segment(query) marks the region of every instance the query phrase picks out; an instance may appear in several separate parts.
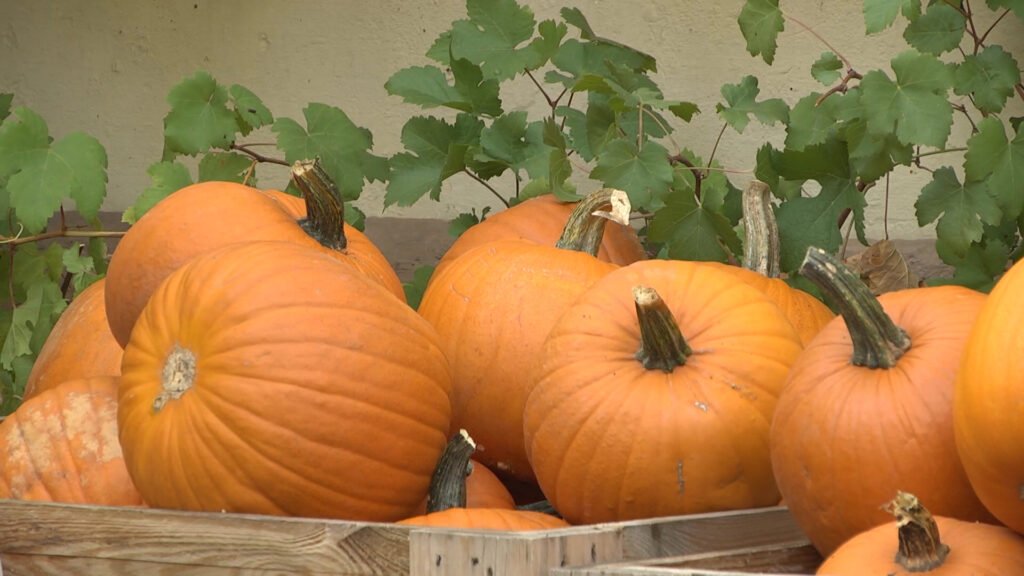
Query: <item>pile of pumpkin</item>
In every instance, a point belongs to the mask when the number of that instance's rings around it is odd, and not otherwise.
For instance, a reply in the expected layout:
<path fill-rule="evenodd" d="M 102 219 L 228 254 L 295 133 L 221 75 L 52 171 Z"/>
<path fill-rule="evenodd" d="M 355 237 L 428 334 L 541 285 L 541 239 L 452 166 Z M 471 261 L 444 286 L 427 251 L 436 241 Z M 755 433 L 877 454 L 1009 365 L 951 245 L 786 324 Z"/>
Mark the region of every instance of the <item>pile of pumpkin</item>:
<path fill-rule="evenodd" d="M 165 198 L 126 233 L 112 256 L 107 276 L 74 300 L 43 347 L 20 408 L 0 425 L 0 497 L 204 511 L 224 511 L 518 530 L 786 504 L 826 561 L 821 574 L 870 574 L 863 542 L 889 567 L 899 541 L 902 564 L 947 571 L 959 563 L 997 566 L 992 573 L 1024 573 L 1024 347 L 1024 263 L 1009 269 L 989 295 L 954 286 L 916 288 L 876 295 L 835 257 L 812 247 L 801 269 L 838 313 L 778 277 L 778 239 L 767 186 L 754 181 L 744 195 L 745 266 L 648 259 L 629 223 L 630 208 L 624 192 L 602 189 L 573 206 L 545 196 L 527 200 L 486 220 L 461 236 L 438 264 L 417 311 L 406 304 L 398 277 L 369 239 L 346 224 L 338 191 L 316 162 L 299 162 L 292 177 L 303 198 L 222 182 L 195 184 Z M 558 515 L 524 510 L 523 502 L 544 498 Z M 897 515 L 898 538 L 885 510 Z"/>

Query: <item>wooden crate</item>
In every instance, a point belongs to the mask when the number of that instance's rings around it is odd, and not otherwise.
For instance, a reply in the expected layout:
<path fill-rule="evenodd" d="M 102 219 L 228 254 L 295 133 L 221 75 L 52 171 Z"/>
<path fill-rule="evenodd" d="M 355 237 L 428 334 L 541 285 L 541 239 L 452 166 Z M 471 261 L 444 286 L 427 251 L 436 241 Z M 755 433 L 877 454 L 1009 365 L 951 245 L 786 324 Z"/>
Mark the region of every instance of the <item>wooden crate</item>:
<path fill-rule="evenodd" d="M 389 524 L 259 516 L 52 504 L 0 500 L 0 561 L 3 576 L 54 574 L 153 575 L 320 574 L 338 576 L 402 575 L 501 576 L 620 574 L 616 572 L 588 572 L 586 566 L 619 564 L 593 570 L 616 569 L 631 564 L 639 569 L 662 570 L 653 564 L 645 568 L 635 563 L 660 558 L 677 562 L 748 553 L 752 550 L 800 547 L 806 540 L 786 509 L 781 507 L 592 525 L 538 532 L 516 533 L 414 528 Z"/>
<path fill-rule="evenodd" d="M 797 576 L 813 574 L 822 561 L 821 556 L 808 540 L 800 539 L 789 542 L 723 551 L 698 553 L 646 560 L 619 562 L 580 567 L 554 568 L 549 571 L 550 576 L 748 576 L 762 575 Z"/>

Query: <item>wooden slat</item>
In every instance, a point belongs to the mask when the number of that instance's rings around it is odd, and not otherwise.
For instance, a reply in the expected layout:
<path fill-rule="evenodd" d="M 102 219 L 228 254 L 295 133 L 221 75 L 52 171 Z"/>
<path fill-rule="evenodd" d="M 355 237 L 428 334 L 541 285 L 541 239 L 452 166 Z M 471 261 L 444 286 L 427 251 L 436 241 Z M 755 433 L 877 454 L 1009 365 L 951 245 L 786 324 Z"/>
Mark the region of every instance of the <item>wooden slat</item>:
<path fill-rule="evenodd" d="M 627 576 L 637 574 L 665 574 L 680 575 L 695 572 L 736 572 L 747 575 L 758 574 L 813 574 L 821 562 L 821 556 L 807 539 L 773 545 L 645 560 L 637 560 L 553 571 L 550 576 Z"/>
<path fill-rule="evenodd" d="M 0 553 L 11 554 L 108 559 L 232 568 L 316 572 L 361 576 L 401 574 L 408 572 L 409 528 L 397 525 L 226 514 L 196 513 L 164 510 L 99 507 L 0 500 L 0 518 L 4 519 L 0 539 Z"/>
<path fill-rule="evenodd" d="M 2 576 L 58 576 L 81 575 L 128 576 L 275 576 L 306 574 L 317 574 L 325 576 L 330 573 L 322 572 L 317 573 L 233 568 L 224 568 L 125 560 L 8 554 L 0 556 L 2 563 Z"/>

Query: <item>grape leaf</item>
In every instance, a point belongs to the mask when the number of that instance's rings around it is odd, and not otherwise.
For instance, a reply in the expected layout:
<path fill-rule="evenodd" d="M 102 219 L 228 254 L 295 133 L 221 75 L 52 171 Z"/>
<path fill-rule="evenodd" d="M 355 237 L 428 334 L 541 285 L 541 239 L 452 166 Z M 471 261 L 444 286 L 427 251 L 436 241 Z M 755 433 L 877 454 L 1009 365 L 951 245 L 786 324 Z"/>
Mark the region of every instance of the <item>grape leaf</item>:
<path fill-rule="evenodd" d="M 216 152 L 205 154 L 198 166 L 198 181 L 228 181 L 242 183 L 254 167 L 254 160 L 250 157 L 239 154 L 227 152 Z M 256 185 L 254 180 L 251 176 L 246 183 L 251 186 Z"/>
<path fill-rule="evenodd" d="M 415 310 L 419 306 L 428 283 L 436 267 L 432 265 L 424 265 L 416 268 L 413 274 L 413 279 L 409 282 L 403 283 L 403 287 L 408 305 Z"/>
<path fill-rule="evenodd" d="M 1021 81 L 1021 75 L 1016 60 L 1000 46 L 990 45 L 979 53 L 968 55 L 956 69 L 954 76 L 954 92 L 959 95 L 973 95 L 974 104 L 983 112 L 988 113 L 1001 112 L 1008 98 L 1013 95 L 1014 85 Z"/>
<path fill-rule="evenodd" d="M 93 258 L 87 253 L 83 253 L 83 244 L 75 244 L 63 251 L 62 258 L 62 262 L 68 273 L 72 275 L 72 284 L 75 294 L 79 293 L 89 285 L 98 280 L 100 276 L 96 272 Z"/>
<path fill-rule="evenodd" d="M 949 67 L 932 55 L 921 54 L 911 50 L 897 56 L 890 62 L 897 78 L 894 83 L 883 71 L 874 70 L 866 74 L 860 84 L 862 102 L 869 129 L 872 133 L 883 134 L 894 131 L 901 143 L 943 147 L 949 135 L 952 122 L 952 109 L 946 93 L 953 83 L 952 73 Z"/>
<path fill-rule="evenodd" d="M 567 144 L 565 137 L 558 125 L 553 119 L 549 118 L 543 122 L 542 136 L 542 142 L 552 148 L 548 155 L 549 159 L 548 172 L 546 180 L 551 193 L 560 200 L 567 201 L 575 201 L 581 199 L 575 192 L 575 186 L 568 181 L 572 174 L 572 166 L 568 159 Z"/>
<path fill-rule="evenodd" d="M 866 30 L 866 34 L 874 34 L 882 31 L 892 25 L 895 19 L 900 12 L 912 22 L 920 16 L 921 10 L 921 0 L 864 0 L 863 9 Z"/>
<path fill-rule="evenodd" d="M 897 165 L 910 165 L 913 159 L 913 146 L 901 143 L 896 136 L 890 133 L 880 135 L 871 133 L 868 129 L 866 120 L 859 118 L 845 125 L 844 134 L 848 145 L 850 162 L 854 173 L 864 181 L 869 182 L 880 178 Z"/>
<path fill-rule="evenodd" d="M 953 284 L 965 286 L 983 292 L 990 291 L 998 279 L 1004 272 L 1010 257 L 1010 251 L 1006 244 L 996 239 L 986 239 L 980 244 L 972 243 L 965 254 L 959 255 L 952 250 L 948 242 L 939 236 L 936 241 L 936 251 L 942 261 L 955 268 L 953 278 L 933 278 L 926 281 L 927 285 L 936 285 Z"/>
<path fill-rule="evenodd" d="M 18 171 L 33 159 L 46 154 L 50 144 L 50 140 L 47 126 L 43 118 L 28 108 L 20 107 L 14 110 L 14 116 L 0 125 L 0 183 Z"/>
<path fill-rule="evenodd" d="M 457 127 L 435 117 L 413 117 L 403 127 L 401 140 L 408 152 L 401 152 L 391 157 L 390 161 L 392 169 L 391 177 L 388 183 L 384 200 L 385 207 L 395 204 L 402 206 L 411 206 L 424 195 L 429 193 L 432 199 L 439 200 L 442 182 L 465 167 L 465 156 L 469 146 L 458 141 Z"/>
<path fill-rule="evenodd" d="M 742 33 L 747 43 L 747 49 L 751 56 L 761 56 L 766 64 L 772 65 L 777 46 L 777 36 L 784 28 L 784 18 L 779 6 L 778 0 L 747 0 L 740 13 L 738 21 Z"/>
<path fill-rule="evenodd" d="M 573 39 L 563 42 L 551 60 L 552 64 L 569 75 L 556 74 L 552 71 L 545 76 L 545 80 L 552 83 L 560 83 L 566 87 L 578 91 L 586 85 L 579 86 L 580 82 L 592 81 L 592 79 L 584 80 L 589 74 L 601 79 L 609 74 L 609 63 L 615 63 L 618 67 L 635 71 L 636 75 L 656 69 L 656 62 L 651 56 L 617 43 L 604 40 L 593 40 L 585 42 Z"/>
<path fill-rule="evenodd" d="M 1024 1 L 1020 0 L 986 0 L 987 4 L 991 9 L 995 10 L 999 8 L 1004 8 L 1012 11 L 1020 19 L 1024 20 Z"/>
<path fill-rule="evenodd" d="M 650 224 L 649 233 L 650 240 L 666 245 L 666 256 L 671 259 L 711 261 L 727 261 L 729 254 L 719 237 L 724 234 L 738 239 L 735 232 L 723 214 L 709 209 L 697 201 L 692 189 L 681 188 L 672 190 L 665 198 L 665 206 L 656 212 Z"/>
<path fill-rule="evenodd" d="M 749 122 L 751 113 L 762 123 L 767 124 L 784 123 L 788 121 L 789 111 L 785 102 L 778 98 L 756 101 L 759 92 L 758 81 L 756 77 L 748 75 L 743 78 L 739 84 L 726 84 L 722 86 L 721 93 L 728 105 L 717 104 L 716 109 L 721 117 L 738 132 L 742 133 Z"/>
<path fill-rule="evenodd" d="M 524 110 L 505 114 L 495 119 L 492 124 L 481 131 L 480 138 L 480 153 L 477 158 L 498 161 L 518 172 L 523 169 L 532 179 L 548 175 L 550 153 L 552 148 L 543 142 L 543 123 L 539 121 L 527 124 L 527 114 Z"/>
<path fill-rule="evenodd" d="M 634 140 L 619 139 L 611 142 L 604 148 L 597 165 L 591 172 L 590 178 L 601 181 L 607 187 L 618 188 L 628 193 L 633 209 L 652 209 L 660 206 L 673 180 L 673 171 L 668 159 L 668 153 L 663 147 L 655 142 L 646 142 L 641 151 Z"/>
<path fill-rule="evenodd" d="M 151 180 L 151 185 L 144 190 L 136 199 L 135 203 L 122 214 L 122 222 L 133 224 L 139 220 L 145 213 L 165 197 L 188 185 L 192 184 L 191 176 L 185 166 L 177 162 L 162 161 L 152 165 L 146 170 Z"/>
<path fill-rule="evenodd" d="M 234 83 L 228 91 L 235 110 L 237 123 L 240 130 L 244 136 L 255 129 L 272 124 L 274 120 L 273 115 L 258 96 L 243 86 Z"/>
<path fill-rule="evenodd" d="M 466 230 L 482 221 L 490 210 L 489 206 L 483 209 L 481 214 L 477 214 L 475 208 L 471 212 L 461 213 L 449 222 L 448 231 L 449 235 L 457 238 L 463 234 Z"/>
<path fill-rule="evenodd" d="M 998 119 L 991 116 L 982 120 L 978 125 L 978 132 L 968 140 L 968 150 L 965 157 L 965 179 L 969 182 L 987 180 L 990 192 L 994 195 L 1004 213 L 1004 217 L 1009 220 L 1015 219 L 1024 212 L 1024 165 L 1024 131 L 1018 131 L 1012 142 L 1007 139 L 1002 122 Z"/>
<path fill-rule="evenodd" d="M 936 231 L 953 253 L 961 256 L 966 254 L 970 244 L 981 240 L 983 231 L 982 223 L 997 224 L 1002 216 L 995 199 L 991 196 L 986 183 L 982 181 L 970 182 L 962 185 L 952 167 L 944 166 L 933 172 L 933 180 L 923 188 L 915 206 L 919 225 L 924 226 L 938 219 Z"/>
<path fill-rule="evenodd" d="M 801 150 L 810 145 L 823 143 L 838 127 L 835 107 L 837 103 L 849 101 L 832 98 L 826 98 L 819 106 L 818 101 L 821 95 L 817 92 L 813 92 L 800 99 L 789 113 L 789 119 L 786 129 L 787 134 L 785 142 L 786 148 L 797 150 Z"/>
<path fill-rule="evenodd" d="M 766 143 L 757 151 L 754 177 L 768 184 L 774 196 L 783 200 L 787 200 L 798 197 L 802 194 L 803 180 L 790 180 L 780 177 L 775 166 L 776 159 L 780 157 L 780 152 L 774 149 L 770 143 Z"/>
<path fill-rule="evenodd" d="M 32 343 L 33 336 L 37 333 L 48 334 L 60 313 L 66 308 L 66 303 L 56 282 L 46 279 L 41 279 L 29 287 L 25 301 L 18 305 L 14 310 L 9 329 L 0 348 L 0 366 L 10 371 L 16 358 L 33 354 Z"/>
<path fill-rule="evenodd" d="M 576 8 L 563 7 L 560 11 L 562 18 L 569 24 L 579 29 L 581 38 L 588 41 L 586 45 L 597 49 L 591 56 L 597 56 L 599 52 L 605 54 L 610 60 L 640 71 L 652 71 L 656 69 L 656 63 L 653 57 L 636 49 L 610 39 L 598 36 L 592 28 L 580 10 Z"/>
<path fill-rule="evenodd" d="M 6 119 L 9 114 L 11 110 L 11 106 L 13 99 L 13 93 L 0 93 L 0 122 L 2 122 Z"/>
<path fill-rule="evenodd" d="M 210 74 L 204 71 L 198 71 L 195 75 L 183 81 L 172 88 L 167 99 L 172 108 L 164 118 L 165 160 L 171 160 L 176 154 L 193 155 L 214 148 L 227 148 L 233 141 L 240 128 L 234 111 L 227 109 L 228 91 L 216 82 Z"/>
<path fill-rule="evenodd" d="M 966 20 L 960 11 L 946 3 L 935 3 L 928 7 L 926 12 L 908 25 L 904 32 L 904 38 L 909 45 L 921 52 L 938 55 L 956 48 L 962 40 L 966 27 Z"/>
<path fill-rule="evenodd" d="M 55 282 L 59 282 L 64 270 L 62 261 L 63 251 L 62 246 L 56 243 L 41 247 L 36 243 L 20 245 L 13 258 L 12 276 L 15 292 L 15 301 L 23 301 L 27 294 L 27 289 L 38 282 L 42 278 Z"/>
<path fill-rule="evenodd" d="M 532 38 L 535 22 L 532 10 L 528 7 L 521 6 L 514 0 L 466 0 L 468 19 L 455 21 L 452 26 L 451 37 L 451 53 L 456 58 L 464 58 L 481 67 L 485 78 L 501 80 L 511 78 L 527 69 L 535 57 L 533 50 L 519 46 Z"/>
<path fill-rule="evenodd" d="M 811 72 L 812 76 L 821 83 L 825 85 L 829 85 L 837 81 L 841 76 L 840 70 L 843 64 L 836 54 L 830 51 L 824 51 L 821 55 L 812 65 Z"/>
<path fill-rule="evenodd" d="M 529 59 L 526 69 L 531 70 L 536 70 L 547 64 L 556 53 L 568 31 L 567 26 L 563 23 L 557 23 L 552 20 L 544 20 L 537 26 L 538 36 L 534 38 L 526 48 L 529 54 Z"/>
<path fill-rule="evenodd" d="M 366 214 L 351 202 L 346 202 L 344 206 L 344 219 L 347 224 L 360 231 L 365 231 L 365 226 Z"/>
<path fill-rule="evenodd" d="M 107 244 L 104 238 L 94 237 L 89 239 L 87 246 L 87 252 L 93 261 L 93 269 L 100 275 L 105 275 L 108 267 L 108 257 Z"/>
<path fill-rule="evenodd" d="M 277 146 L 285 152 L 286 162 L 319 158 L 324 169 L 335 183 L 345 200 L 357 199 L 363 188 L 365 181 L 385 181 L 388 177 L 388 164 L 386 159 L 369 153 L 373 145 L 373 138 L 369 130 L 359 127 L 339 108 L 319 103 L 311 103 L 302 111 L 306 121 L 306 129 L 290 118 L 277 118 L 271 130 L 277 134 Z"/>
<path fill-rule="evenodd" d="M 8 182 L 11 206 L 27 231 L 36 232 L 45 228 L 48 221 L 60 207 L 63 199 L 69 196 L 75 200 L 77 210 L 87 219 L 95 219 L 106 194 L 106 153 L 102 145 L 93 137 L 79 131 L 68 135 L 45 151 L 37 150 L 25 158 L 20 171 L 12 176 Z"/>

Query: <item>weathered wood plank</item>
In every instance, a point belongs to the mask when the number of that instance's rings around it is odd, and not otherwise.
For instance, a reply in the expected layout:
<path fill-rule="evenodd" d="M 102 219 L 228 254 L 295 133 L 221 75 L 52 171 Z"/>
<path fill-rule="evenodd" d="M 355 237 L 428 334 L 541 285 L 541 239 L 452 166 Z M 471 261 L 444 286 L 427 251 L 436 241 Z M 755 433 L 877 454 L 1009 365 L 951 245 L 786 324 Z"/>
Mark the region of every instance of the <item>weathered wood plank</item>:
<path fill-rule="evenodd" d="M 23 502 L 0 499 L 0 516 L 3 520 L 0 553 L 11 554 L 106 559 L 251 569 L 315 572 L 364 576 L 407 573 L 408 569 L 408 527 L 385 524 L 227 514 L 196 513 L 164 510 L 119 508 Z"/>
<path fill-rule="evenodd" d="M 314 574 L 326 576 L 331 573 L 323 572 L 317 573 L 200 566 L 125 560 L 102 559 L 92 558 L 5 554 L 0 556 L 3 576 L 57 576 L 80 575 L 129 576 L 282 576 Z"/>

